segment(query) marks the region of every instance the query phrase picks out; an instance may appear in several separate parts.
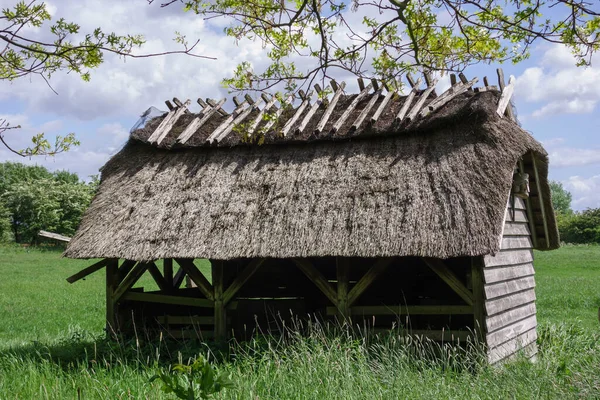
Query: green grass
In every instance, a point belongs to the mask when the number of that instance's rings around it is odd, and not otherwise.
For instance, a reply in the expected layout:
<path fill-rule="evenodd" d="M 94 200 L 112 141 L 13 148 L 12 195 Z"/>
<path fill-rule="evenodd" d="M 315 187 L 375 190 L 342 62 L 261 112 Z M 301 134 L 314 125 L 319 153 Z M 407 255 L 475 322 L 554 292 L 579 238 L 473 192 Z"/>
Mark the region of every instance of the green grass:
<path fill-rule="evenodd" d="M 600 246 L 566 246 L 557 251 L 536 254 L 536 262 L 540 352 L 536 364 L 521 359 L 499 367 L 487 367 L 474 347 L 465 351 L 426 343 L 406 346 L 394 335 L 372 339 L 352 335 L 342 330 L 332 335 L 325 327 L 313 326 L 304 337 L 292 335 L 285 339 L 265 338 L 223 349 L 196 343 L 175 346 L 164 342 L 147 343 L 142 340 L 115 343 L 104 340 L 103 330 L 104 308 L 103 273 L 98 273 L 70 286 L 64 279 L 93 262 L 61 259 L 58 251 L 33 249 L 28 250 L 15 246 L 0 246 L 0 399 L 107 399 L 174 398 L 162 393 L 157 382 L 150 384 L 149 377 L 157 368 L 199 353 L 219 358 L 215 368 L 230 373 L 238 388 L 223 392 L 220 398 L 252 399 L 354 399 L 439 398 L 443 399 L 552 398 L 600 398 L 600 326 L 597 315 L 600 304 Z M 151 287 L 148 279 L 141 282 L 144 287 Z"/>

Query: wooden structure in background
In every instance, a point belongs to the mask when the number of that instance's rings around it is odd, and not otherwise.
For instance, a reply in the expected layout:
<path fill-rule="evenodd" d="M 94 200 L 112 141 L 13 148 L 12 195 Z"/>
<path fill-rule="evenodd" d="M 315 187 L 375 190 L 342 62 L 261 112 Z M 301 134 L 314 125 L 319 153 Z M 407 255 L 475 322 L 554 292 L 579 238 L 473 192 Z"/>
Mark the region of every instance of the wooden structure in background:
<path fill-rule="evenodd" d="M 234 335 L 243 339 L 259 331 L 281 331 L 283 320 L 311 316 L 365 326 L 377 330 L 400 326 L 408 333 L 448 341 L 477 336 L 486 344 L 490 363 L 501 361 L 521 349 L 535 355 L 536 318 L 532 248 L 546 250 L 558 247 L 556 224 L 550 211 L 546 155 L 540 145 L 516 124 L 509 102 L 515 82 L 506 86 L 499 72 L 501 92 L 494 86 L 474 87 L 478 79 L 452 78 L 452 86 L 437 97 L 434 80 L 423 90 L 418 79 L 406 97 L 375 82 L 359 82 L 359 95 L 344 96 L 344 84 L 332 83 L 332 98 L 312 100 L 302 92 L 298 107 L 276 106 L 274 97 L 235 99 L 236 109 L 230 113 L 221 108 L 226 101 L 197 100 L 203 110 L 198 114 L 186 112 L 191 102 L 175 101 L 169 112 L 134 133 L 128 146 L 105 166 L 99 192 L 65 254 L 70 257 L 103 259 L 67 279 L 72 283 L 105 267 L 107 330 L 112 333 L 143 329 L 166 332 L 173 337 L 225 338 Z M 456 127 L 455 132 L 468 132 L 439 146 L 444 137 L 430 137 L 441 126 L 456 123 L 466 116 L 476 116 L 473 128 Z M 512 193 L 512 172 L 529 178 L 530 193 Z M 153 279 L 154 290 L 135 285 L 145 273 Z M 330 188 L 316 196 L 301 190 L 319 186 Z M 252 143 L 272 143 L 270 153 Z M 403 145 L 412 150 L 396 155 L 389 148 L 402 149 Z M 299 225 L 294 214 L 305 215 L 308 222 Z M 289 184 L 277 181 L 291 175 L 296 174 Z M 301 175 L 301 168 L 312 170 L 308 176 Z M 324 240 L 322 231 L 333 233 Z M 382 192 L 385 197 L 367 197 Z M 493 158 L 498 165 L 486 165 Z"/>

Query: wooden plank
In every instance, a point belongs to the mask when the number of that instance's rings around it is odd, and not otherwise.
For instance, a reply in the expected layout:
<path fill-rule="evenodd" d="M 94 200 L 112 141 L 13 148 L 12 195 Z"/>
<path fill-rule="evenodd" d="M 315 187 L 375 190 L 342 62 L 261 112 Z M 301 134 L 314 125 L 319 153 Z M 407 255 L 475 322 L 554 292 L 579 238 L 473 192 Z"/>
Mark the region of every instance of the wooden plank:
<path fill-rule="evenodd" d="M 323 102 L 321 100 L 317 100 L 312 106 L 311 108 L 305 116 L 300 125 L 296 131 L 300 133 L 303 132 L 307 125 L 314 115 Z"/>
<path fill-rule="evenodd" d="M 122 297 L 124 293 L 132 287 L 139 279 L 143 275 L 147 268 L 148 264 L 140 262 L 135 266 L 132 270 L 123 280 L 115 291 L 114 294 L 115 301 L 118 301 Z"/>
<path fill-rule="evenodd" d="M 491 268 L 486 267 L 483 272 L 485 281 L 486 283 L 490 284 L 502 281 L 521 278 L 521 277 L 530 276 L 534 275 L 534 268 L 532 263 L 528 263 L 520 265 L 512 266 L 503 266 Z"/>
<path fill-rule="evenodd" d="M 193 262 L 193 259 L 187 259 L 177 258 L 176 261 L 195 284 L 205 297 L 210 300 L 214 300 L 214 290 L 211 284 Z"/>
<path fill-rule="evenodd" d="M 115 259 L 103 259 L 82 270 L 71 276 L 66 279 L 71 284 L 79 280 L 84 278 L 93 273 L 105 267 L 109 263 Z"/>
<path fill-rule="evenodd" d="M 484 290 L 486 299 L 491 299 L 528 289 L 531 289 L 535 287 L 535 280 L 533 276 L 526 277 L 510 280 L 504 281 L 499 283 L 489 284 L 485 285 Z"/>
<path fill-rule="evenodd" d="M 418 88 L 421 84 L 421 78 L 419 78 L 416 83 L 416 85 L 413 85 L 411 91 L 405 100 L 405 101 L 395 119 L 398 122 L 402 122 L 405 117 L 415 97 L 417 92 L 419 89 Z M 408 79 L 408 74 L 407 77 Z"/>
<path fill-rule="evenodd" d="M 515 196 L 513 200 L 511 195 L 511 198 L 507 206 L 509 209 L 512 205 L 512 202 L 514 201 L 515 210 L 516 209 L 523 210 L 527 210 L 527 207 L 524 199 L 520 198 Z"/>
<path fill-rule="evenodd" d="M 344 320 L 350 316 L 350 309 L 348 300 L 349 286 L 349 268 L 348 259 L 340 257 L 336 257 L 336 264 L 337 286 L 337 307 L 338 315 Z"/>
<path fill-rule="evenodd" d="M 505 81 L 503 71 L 500 67 L 497 70 L 498 81 L 499 87 L 501 92 L 504 91 L 505 85 Z M 512 111 L 512 106 L 508 106 L 506 109 L 506 114 L 511 120 L 516 121 L 513 110 Z"/>
<path fill-rule="evenodd" d="M 533 163 L 533 168 L 534 172 L 539 199 L 539 203 L 541 211 L 544 230 L 545 235 L 546 243 L 549 243 L 550 238 L 549 236 L 549 232 L 547 218 L 547 214 L 545 208 L 542 191 L 540 187 L 540 180 L 539 175 L 538 168 L 536 164 L 536 157 L 532 154 L 531 158 Z M 548 211 L 551 212 L 553 211 Z"/>
<path fill-rule="evenodd" d="M 287 107 L 288 105 L 292 103 L 294 97 L 290 95 L 285 101 L 280 103 L 280 107 L 275 113 L 268 123 L 264 126 L 263 130 L 265 133 L 269 131 L 274 125 L 277 121 L 278 123 L 280 118 L 283 112 Z"/>
<path fill-rule="evenodd" d="M 332 128 L 334 132 L 338 131 L 353 112 L 356 107 L 361 100 L 368 95 L 369 91 L 372 89 L 372 85 L 370 82 L 353 100 L 351 104 L 345 109 L 343 113 L 334 124 Z"/>
<path fill-rule="evenodd" d="M 450 101 L 463 93 L 467 92 L 478 80 L 478 78 L 475 78 L 465 84 L 457 84 L 457 86 L 451 88 L 442 95 L 434 100 L 425 108 L 420 112 L 420 116 L 423 117 L 432 112 L 442 107 Z"/>
<path fill-rule="evenodd" d="M 373 282 L 379 277 L 380 277 L 390 264 L 394 258 L 389 257 L 387 258 L 381 258 L 375 262 L 367 272 L 363 276 L 354 286 L 348 295 L 348 303 L 351 307 L 356 301 Z"/>
<path fill-rule="evenodd" d="M 527 357 L 529 357 L 537 352 L 537 348 L 535 345 L 537 339 L 537 333 L 536 329 L 531 329 L 512 339 L 501 345 L 489 350 L 488 353 L 488 361 L 490 364 L 494 364 L 517 354 L 521 351 L 525 351 Z M 532 348 L 529 347 L 534 344 Z"/>
<path fill-rule="evenodd" d="M 337 294 L 331 286 L 327 280 L 308 260 L 304 259 L 293 259 L 294 262 L 298 267 L 317 287 L 330 301 L 333 304 L 337 307 Z"/>
<path fill-rule="evenodd" d="M 118 329 L 117 324 L 118 317 L 117 306 L 117 299 L 115 296 L 115 291 L 117 286 L 118 272 L 118 259 L 109 259 L 109 261 L 106 265 L 106 295 L 105 299 L 106 301 L 106 331 L 109 336 L 115 337 Z"/>
<path fill-rule="evenodd" d="M 322 132 L 326 125 L 338 101 L 342 94 L 346 84 L 343 82 L 335 89 L 335 93 L 328 106 L 326 110 L 318 124 L 315 130 L 315 133 L 318 134 Z M 331 84 L 334 88 L 334 82 L 332 79 Z"/>
<path fill-rule="evenodd" d="M 207 105 L 208 104 L 214 108 L 218 108 L 217 112 L 223 116 L 228 116 L 229 114 L 229 113 L 220 107 L 217 107 L 217 103 L 218 104 L 215 100 L 208 98 L 206 100 Z"/>
<path fill-rule="evenodd" d="M 241 111 L 238 116 L 234 119 L 232 123 L 222 130 L 222 131 L 214 140 L 219 143 L 228 136 L 228 134 L 232 131 L 234 127 L 242 123 L 250 114 L 254 109 L 260 107 L 264 99 L 260 98 L 255 102 L 255 104 L 248 107 Z"/>
<path fill-rule="evenodd" d="M 455 342 L 459 341 L 463 343 L 471 338 L 472 338 L 472 333 L 467 331 L 437 330 L 411 330 L 407 331 L 405 335 L 420 338 L 427 338 L 434 341 L 441 342 Z"/>
<path fill-rule="evenodd" d="M 309 93 L 309 97 L 304 100 L 303 101 L 296 111 L 291 119 L 287 122 L 282 130 L 282 133 L 285 138 L 291 129 L 295 124 L 304 111 L 306 107 L 310 104 L 310 95 L 311 97 L 313 92 Z"/>
<path fill-rule="evenodd" d="M 377 90 L 376 92 L 372 94 L 371 98 L 367 104 L 363 109 L 356 120 L 352 123 L 351 130 L 357 130 L 362 124 L 366 117 L 374 106 L 380 96 L 382 92 L 381 90 Z M 379 116 L 376 112 L 371 119 L 371 123 L 376 122 Z M 385 97 L 381 104 L 386 101 Z"/>
<path fill-rule="evenodd" d="M 490 333 L 500 329 L 510 324 L 514 321 L 525 319 L 525 318 L 536 314 L 536 305 L 534 301 L 530 303 L 526 303 L 521 306 L 495 315 L 491 317 L 487 317 L 485 323 L 486 323 L 487 331 Z"/>
<path fill-rule="evenodd" d="M 254 259 L 237 275 L 235 279 L 225 291 L 223 295 L 223 302 L 225 306 L 232 300 L 237 293 L 258 270 L 261 266 L 264 263 L 265 259 Z"/>
<path fill-rule="evenodd" d="M 506 212 L 505 219 L 505 223 L 508 222 L 528 222 L 527 212 L 524 210 L 514 210 L 514 214 L 511 210 L 507 209 Z"/>
<path fill-rule="evenodd" d="M 504 236 L 525 236 L 530 237 L 531 235 L 530 230 L 527 223 L 518 223 L 506 222 L 504 228 Z"/>
<path fill-rule="evenodd" d="M 438 80 L 435 78 L 431 86 L 430 86 L 420 95 L 419 99 L 409 112 L 406 117 L 407 121 L 411 121 L 415 119 L 423 106 L 425 102 L 433 91 Z"/>
<path fill-rule="evenodd" d="M 55 233 L 42 230 L 38 231 L 38 236 L 55 240 L 63 242 L 68 243 L 70 242 L 71 238 L 60 234 Z"/>
<path fill-rule="evenodd" d="M 163 119 L 159 125 L 148 139 L 148 142 L 152 143 L 153 142 L 159 137 L 167 123 L 172 119 L 179 109 L 175 108 L 174 108 L 168 112 Z"/>
<path fill-rule="evenodd" d="M 429 268 L 433 271 L 457 293 L 468 305 L 474 305 L 474 299 L 473 295 L 451 270 L 447 266 L 441 259 L 425 257 L 421 259 L 429 266 Z"/>
<path fill-rule="evenodd" d="M 226 338 L 227 327 L 226 316 L 226 308 L 223 300 L 224 286 L 224 262 L 220 260 L 211 260 L 212 272 L 212 279 L 214 291 L 214 319 L 215 323 L 214 328 L 214 335 L 217 340 L 222 340 Z"/>
<path fill-rule="evenodd" d="M 376 111 L 371 118 L 371 123 L 376 123 L 377 121 L 383 113 L 388 104 L 393 97 L 396 91 L 388 91 L 384 98 L 380 104 Z M 373 96 L 369 104 L 365 109 L 370 110 L 374 105 L 382 92 L 378 90 Z M 359 121 L 362 123 L 362 119 L 365 118 L 368 111 L 363 110 L 364 117 L 361 112 L 360 120 L 361 116 L 363 118 Z M 358 119 L 356 123 L 355 121 L 355 125 L 359 126 Z"/>
<path fill-rule="evenodd" d="M 509 79 L 508 84 L 502 91 L 501 97 L 500 97 L 497 108 L 497 114 L 501 117 L 503 117 L 509 104 L 510 104 L 510 100 L 514 92 L 515 84 L 515 77 L 511 75 Z"/>
<path fill-rule="evenodd" d="M 494 256 L 490 255 L 486 255 L 484 259 L 486 267 L 503 266 L 507 266 L 521 264 L 525 264 L 533 261 L 533 254 L 532 250 L 526 249 L 515 250 L 501 251 Z"/>
<path fill-rule="evenodd" d="M 351 315 L 368 317 L 382 315 L 391 315 L 395 316 L 406 315 L 466 315 L 473 314 L 473 307 L 466 305 L 452 306 L 454 305 L 430 305 L 424 306 L 418 305 L 390 305 L 388 306 L 357 306 L 351 307 L 350 311 Z M 326 307 L 326 313 L 330 316 L 337 315 L 338 311 L 337 307 Z"/>
<path fill-rule="evenodd" d="M 180 267 L 173 279 L 173 288 L 176 289 L 180 287 L 183 282 L 183 281 L 185 278 L 186 274 L 184 269 Z"/>
<path fill-rule="evenodd" d="M 185 324 L 196 325 L 214 325 L 214 316 L 160 316 L 156 318 L 158 323 L 166 325 L 172 324 L 173 325 L 181 325 Z"/>
<path fill-rule="evenodd" d="M 520 321 L 517 321 L 503 328 L 493 332 L 486 335 L 486 343 L 490 349 L 491 348 L 498 346 L 518 336 L 523 333 L 536 328 L 537 324 L 536 315 L 532 315 Z"/>
<path fill-rule="evenodd" d="M 529 236 L 516 237 L 508 236 L 505 230 L 504 235 L 501 244 L 501 250 L 516 249 L 532 249 L 533 245 Z"/>
<path fill-rule="evenodd" d="M 524 291 L 515 293 L 505 297 L 502 297 L 486 301 L 486 313 L 488 317 L 501 313 L 513 308 L 519 307 L 524 304 L 532 302 L 536 300 L 535 291 L 532 289 Z"/>
<path fill-rule="evenodd" d="M 261 123 L 266 112 L 273 106 L 277 99 L 276 96 L 272 96 L 268 101 L 263 109 L 261 109 L 259 113 L 250 127 L 248 131 L 248 135 L 252 135 L 260 123 Z M 263 100 L 265 100 L 263 96 Z"/>
<path fill-rule="evenodd" d="M 241 106 L 237 107 L 232 114 L 221 123 L 211 134 L 207 139 L 206 142 L 211 143 L 215 141 L 219 137 L 220 137 L 225 130 L 234 123 L 234 120 L 243 112 L 250 107 L 245 101 Z"/>
<path fill-rule="evenodd" d="M 132 260 L 125 260 L 121 265 L 118 272 L 118 282 L 116 283 L 120 284 L 122 281 L 133 268 L 137 262 L 138 261 Z"/>
<path fill-rule="evenodd" d="M 483 270 L 485 266 L 481 255 L 477 257 L 471 257 L 471 276 L 473 299 L 473 327 L 478 338 L 483 339 L 485 332 L 485 304 L 484 285 Z"/>
<path fill-rule="evenodd" d="M 201 115 L 194 119 L 179 136 L 176 141 L 181 144 L 185 144 L 193 135 L 196 131 L 202 127 L 213 115 L 221 109 L 222 105 L 227 101 L 224 97 L 213 107 L 209 105 L 201 112 Z"/>
<path fill-rule="evenodd" d="M 187 111 L 187 107 L 192 103 L 189 99 L 180 107 L 178 107 L 172 117 L 166 122 L 162 128 L 159 126 L 152 136 L 156 135 L 153 140 L 149 139 L 149 143 L 155 143 L 160 144 L 164 140 L 180 117 Z M 160 127 L 162 130 L 158 131 Z"/>
<path fill-rule="evenodd" d="M 161 291 L 167 291 L 171 289 L 171 287 L 167 285 L 167 284 L 164 278 L 158 269 L 156 265 L 152 262 L 151 262 L 147 264 L 148 273 L 149 272 L 150 273 L 153 278 L 153 279 L 157 284 Z"/>
<path fill-rule="evenodd" d="M 192 297 L 175 296 L 162 294 L 128 291 L 122 295 L 121 300 L 144 302 L 176 305 L 197 307 L 202 308 L 213 308 L 213 302 L 206 299 L 200 299 Z"/>
<path fill-rule="evenodd" d="M 194 340 L 196 339 L 202 341 L 210 340 L 214 338 L 214 333 L 209 331 L 199 331 L 195 329 L 182 329 L 178 330 L 176 329 L 172 329 L 167 332 L 166 336 L 172 339 L 190 340 Z"/>

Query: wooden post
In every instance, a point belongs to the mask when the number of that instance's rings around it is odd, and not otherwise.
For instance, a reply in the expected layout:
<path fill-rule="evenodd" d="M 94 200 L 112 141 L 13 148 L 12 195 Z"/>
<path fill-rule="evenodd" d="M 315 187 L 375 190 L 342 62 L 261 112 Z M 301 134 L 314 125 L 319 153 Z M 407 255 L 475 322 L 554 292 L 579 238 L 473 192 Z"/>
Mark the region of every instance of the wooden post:
<path fill-rule="evenodd" d="M 173 281 L 174 283 L 173 274 L 173 259 L 171 258 L 165 258 L 163 261 L 163 270 L 164 280 L 165 280 L 168 287 L 172 290 L 173 288 Z"/>
<path fill-rule="evenodd" d="M 344 321 L 350 316 L 350 309 L 348 301 L 349 283 L 349 270 L 348 259 L 340 257 L 336 257 L 337 283 L 337 302 L 338 312 L 341 320 Z"/>
<path fill-rule="evenodd" d="M 111 260 L 106 266 L 106 331 L 108 337 L 116 337 L 118 315 L 116 308 L 116 303 L 114 293 L 118 283 L 118 260 Z"/>
<path fill-rule="evenodd" d="M 486 331 L 485 318 L 485 307 L 484 284 L 483 271 L 484 265 L 483 256 L 471 257 L 471 274 L 472 280 L 473 302 L 474 328 L 475 333 L 479 340 L 484 340 Z"/>
<path fill-rule="evenodd" d="M 219 260 L 211 260 L 212 270 L 212 282 L 214 290 L 214 331 L 215 339 L 220 340 L 224 340 L 226 337 L 226 311 L 223 299 L 224 289 L 223 274 L 224 262 Z"/>

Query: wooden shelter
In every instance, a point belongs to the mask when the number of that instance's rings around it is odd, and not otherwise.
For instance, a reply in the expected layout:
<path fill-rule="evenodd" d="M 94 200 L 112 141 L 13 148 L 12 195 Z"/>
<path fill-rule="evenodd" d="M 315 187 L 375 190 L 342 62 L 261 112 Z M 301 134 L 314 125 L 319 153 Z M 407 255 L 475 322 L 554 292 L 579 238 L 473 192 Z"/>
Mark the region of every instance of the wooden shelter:
<path fill-rule="evenodd" d="M 535 287 L 532 249 L 549 250 L 560 245 L 547 182 L 548 157 L 541 145 L 515 122 L 509 103 L 514 84 L 478 87 L 462 76 L 443 94 L 436 96 L 433 81 L 421 90 L 417 81 L 406 97 L 372 82 L 359 81 L 360 94 L 346 95 L 343 84 L 331 83 L 333 94 L 329 99 L 302 93 L 295 106 L 280 104 L 273 97 L 234 99 L 237 108 L 230 114 L 221 108 L 225 101 L 199 100 L 200 113 L 189 112 L 190 101 L 169 105 L 171 110 L 134 131 L 125 147 L 103 167 L 101 186 L 65 253 L 66 257 L 103 259 L 69 279 L 70 283 L 106 267 L 107 328 L 125 331 L 134 323 L 149 329 L 162 329 L 178 336 L 190 333 L 221 338 L 233 334 L 243 336 L 257 329 L 278 329 L 273 317 L 316 315 L 320 318 L 342 318 L 382 330 L 400 324 L 410 333 L 444 341 L 478 334 L 485 342 L 491 363 L 506 358 L 521 348 L 535 354 L 536 326 Z M 144 273 L 151 274 L 159 290 L 134 287 Z M 210 259 L 211 273 L 202 274 L 198 259 Z M 195 284 L 181 287 L 186 276 Z"/>

